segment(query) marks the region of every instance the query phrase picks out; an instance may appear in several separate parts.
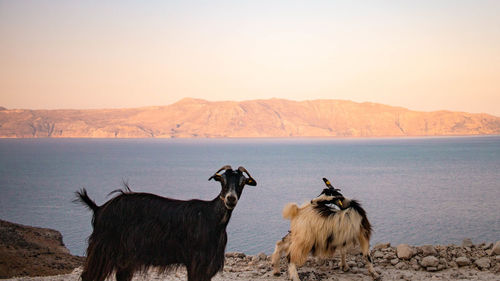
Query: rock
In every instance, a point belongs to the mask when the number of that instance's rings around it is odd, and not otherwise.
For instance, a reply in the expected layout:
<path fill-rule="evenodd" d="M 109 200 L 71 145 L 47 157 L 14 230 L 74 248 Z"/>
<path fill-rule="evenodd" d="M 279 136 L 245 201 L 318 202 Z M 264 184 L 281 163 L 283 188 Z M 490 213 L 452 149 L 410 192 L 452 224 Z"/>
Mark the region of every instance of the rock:
<path fill-rule="evenodd" d="M 404 262 L 401 261 L 395 265 L 395 268 L 400 270 L 404 270 L 408 268 L 408 265 Z"/>
<path fill-rule="evenodd" d="M 387 252 L 384 256 L 384 259 L 389 260 L 391 260 L 397 257 L 396 256 L 394 253 L 390 252 L 388 254 Z"/>
<path fill-rule="evenodd" d="M 385 249 L 386 248 L 390 247 L 391 244 L 389 243 L 377 243 L 373 248 L 373 250 Z"/>
<path fill-rule="evenodd" d="M 373 258 L 382 258 L 384 257 L 384 253 L 379 251 L 377 251 L 373 254 Z"/>
<path fill-rule="evenodd" d="M 263 261 L 267 260 L 267 255 L 264 253 L 260 253 L 257 255 L 258 259 L 258 260 Z"/>
<path fill-rule="evenodd" d="M 422 255 L 425 256 L 423 257 L 431 255 L 436 256 L 438 255 L 438 253 L 434 246 L 430 245 L 424 245 L 420 247 L 422 251 Z"/>
<path fill-rule="evenodd" d="M 487 243 L 481 247 L 481 249 L 486 250 L 487 250 L 493 247 L 493 243 Z"/>
<path fill-rule="evenodd" d="M 399 263 L 399 259 L 397 258 L 393 258 L 395 259 L 390 260 L 390 263 L 393 265 L 395 265 Z"/>
<path fill-rule="evenodd" d="M 70 273 L 77 267 L 82 265 L 85 259 L 82 257 L 72 256 L 64 245 L 62 234 L 58 231 L 50 229 L 22 225 L 0 220 L 0 279 L 16 276 L 35 276 L 54 275 Z"/>
<path fill-rule="evenodd" d="M 491 251 L 490 254 L 491 255 L 500 255 L 500 241 L 497 241 L 493 246 Z"/>
<path fill-rule="evenodd" d="M 427 267 L 426 270 L 430 272 L 433 272 L 438 271 L 438 268 L 433 266 L 429 266 L 431 267 Z"/>
<path fill-rule="evenodd" d="M 410 259 L 413 255 L 414 253 L 412 248 L 407 244 L 401 244 L 397 246 L 396 250 L 398 258 L 403 259 Z"/>
<path fill-rule="evenodd" d="M 478 259 L 474 262 L 478 267 L 479 268 L 483 270 L 483 269 L 487 269 L 491 267 L 490 259 L 486 257 Z"/>
<path fill-rule="evenodd" d="M 500 262 L 500 255 L 497 255 L 495 258 L 496 262 Z"/>
<path fill-rule="evenodd" d="M 262 270 L 263 269 L 268 269 L 268 266 L 265 264 L 260 264 L 260 266 L 259 264 L 257 268 Z"/>
<path fill-rule="evenodd" d="M 461 267 L 464 266 L 470 265 L 471 261 L 466 257 L 459 257 L 455 259 L 455 261 L 457 264 L 457 265 Z"/>
<path fill-rule="evenodd" d="M 439 263 L 439 259 L 433 256 L 427 256 L 422 259 L 421 264 L 422 266 L 427 268 L 428 267 L 437 267 Z"/>
<path fill-rule="evenodd" d="M 465 238 L 462 243 L 462 247 L 467 248 L 471 248 L 473 245 L 472 240 L 469 238 Z"/>
<path fill-rule="evenodd" d="M 226 257 L 231 258 L 244 258 L 247 256 L 243 253 L 239 252 L 229 252 L 225 254 Z"/>

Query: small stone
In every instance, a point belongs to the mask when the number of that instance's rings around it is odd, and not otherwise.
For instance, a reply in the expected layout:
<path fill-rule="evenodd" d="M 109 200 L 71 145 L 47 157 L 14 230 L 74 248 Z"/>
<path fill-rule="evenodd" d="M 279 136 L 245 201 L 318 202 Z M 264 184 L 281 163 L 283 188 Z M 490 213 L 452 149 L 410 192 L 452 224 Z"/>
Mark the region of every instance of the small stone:
<path fill-rule="evenodd" d="M 257 256 L 260 261 L 264 261 L 267 260 L 267 256 L 266 254 L 261 252 L 261 254 L 260 252 Z"/>
<path fill-rule="evenodd" d="M 436 267 L 439 263 L 439 259 L 433 256 L 427 256 L 422 259 L 421 264 L 424 267 Z"/>
<path fill-rule="evenodd" d="M 387 260 L 391 260 L 397 257 L 396 256 L 395 254 L 391 252 L 392 253 L 386 253 L 383 258 Z"/>
<path fill-rule="evenodd" d="M 465 238 L 462 243 L 462 247 L 466 247 L 471 248 L 473 245 L 472 240 L 469 238 Z"/>
<path fill-rule="evenodd" d="M 412 281 L 414 279 L 412 274 L 402 274 L 402 279 L 406 280 L 407 281 Z"/>
<path fill-rule="evenodd" d="M 497 241 L 493 246 L 491 251 L 490 254 L 491 255 L 500 255 L 500 241 Z"/>
<path fill-rule="evenodd" d="M 487 250 L 493 247 L 493 243 L 486 243 L 485 245 L 481 247 L 483 250 Z"/>
<path fill-rule="evenodd" d="M 496 273 L 500 273 L 500 263 L 495 264 L 497 265 L 491 270 Z"/>
<path fill-rule="evenodd" d="M 495 258 L 496 262 L 500 262 L 500 255 L 497 255 Z"/>
<path fill-rule="evenodd" d="M 436 256 L 438 255 L 437 251 L 433 245 L 425 245 L 421 246 L 423 257 L 431 255 Z"/>
<path fill-rule="evenodd" d="M 418 271 L 420 269 L 420 265 L 418 264 L 412 264 L 411 268 L 412 267 L 415 271 Z"/>
<path fill-rule="evenodd" d="M 455 259 L 455 261 L 457 264 L 457 265 L 461 267 L 462 266 L 466 266 L 470 264 L 471 263 L 469 259 L 465 257 L 459 257 Z"/>
<path fill-rule="evenodd" d="M 427 267 L 426 270 L 430 272 L 433 272 L 438 271 L 438 268 L 433 266 L 429 266 L 431 267 Z"/>
<path fill-rule="evenodd" d="M 393 258 L 395 259 L 390 260 L 390 263 L 393 265 L 395 265 L 399 263 L 399 259 L 397 258 Z"/>
<path fill-rule="evenodd" d="M 407 244 L 401 244 L 397 246 L 396 250 L 398 258 L 403 259 L 410 259 L 413 255 L 414 253 L 412 248 Z"/>
<path fill-rule="evenodd" d="M 373 254 L 373 258 L 383 258 L 384 256 L 383 252 L 377 251 Z"/>
<path fill-rule="evenodd" d="M 491 266 L 489 258 L 484 257 L 486 258 L 481 258 L 476 260 L 474 263 L 481 269 L 487 269 Z"/>
<path fill-rule="evenodd" d="M 408 268 L 408 265 L 404 262 L 400 261 L 402 262 L 397 263 L 395 266 L 395 268 L 400 270 L 404 270 Z"/>
<path fill-rule="evenodd" d="M 244 258 L 247 256 L 243 253 L 239 252 L 228 252 L 230 253 L 226 253 L 225 256 L 231 258 Z"/>
<path fill-rule="evenodd" d="M 372 248 L 375 250 L 384 249 L 390 247 L 391 244 L 389 243 L 378 243 Z"/>

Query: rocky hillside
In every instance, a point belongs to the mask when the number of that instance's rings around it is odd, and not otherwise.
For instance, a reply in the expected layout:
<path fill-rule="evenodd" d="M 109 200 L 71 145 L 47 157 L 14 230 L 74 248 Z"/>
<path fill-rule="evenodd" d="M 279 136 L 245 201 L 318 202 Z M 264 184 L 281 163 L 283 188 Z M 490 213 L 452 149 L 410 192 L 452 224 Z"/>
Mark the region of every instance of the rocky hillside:
<path fill-rule="evenodd" d="M 125 109 L 81 110 L 48 110 L 0 109 L 0 137 L 19 138 L 58 137 L 136 138 L 153 137 L 165 138 L 184 137 L 362 137 L 409 136 L 477 135 L 500 134 L 500 117 L 484 114 L 474 114 L 459 112 L 440 111 L 434 112 L 418 112 L 403 108 L 371 103 L 359 103 L 337 100 L 317 100 L 300 102 L 280 99 L 256 100 L 237 102 L 212 102 L 196 99 L 184 99 L 176 103 L 166 106 Z"/>
<path fill-rule="evenodd" d="M 75 268 L 83 264 L 84 258 L 71 255 L 68 249 L 64 246 L 61 233 L 55 230 L 21 225 L 1 220 L 0 221 L 0 278 L 6 278 L 14 276 L 40 276 L 53 275 L 71 272 Z"/>

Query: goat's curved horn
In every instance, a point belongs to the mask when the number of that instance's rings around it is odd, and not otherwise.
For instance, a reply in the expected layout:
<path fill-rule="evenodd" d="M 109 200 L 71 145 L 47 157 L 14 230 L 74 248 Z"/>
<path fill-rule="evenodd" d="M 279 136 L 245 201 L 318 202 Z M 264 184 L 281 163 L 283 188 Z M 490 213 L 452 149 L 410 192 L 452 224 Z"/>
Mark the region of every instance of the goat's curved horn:
<path fill-rule="evenodd" d="M 246 169 L 244 167 L 240 166 L 238 169 L 240 172 L 245 173 L 247 174 L 249 178 L 246 183 L 249 185 L 251 185 L 255 186 L 257 184 L 256 182 Z"/>
<path fill-rule="evenodd" d="M 238 169 L 239 171 L 243 173 L 243 172 L 246 173 L 251 179 L 251 175 L 249 173 L 244 167 L 240 166 Z"/>
<path fill-rule="evenodd" d="M 213 176 L 212 176 L 207 180 L 212 180 L 210 179 L 217 177 L 215 176 L 219 176 L 218 173 L 224 170 L 224 171 L 228 170 L 232 170 L 232 167 L 229 165 L 225 165 L 216 172 L 215 172 Z"/>
<path fill-rule="evenodd" d="M 324 183 L 325 183 L 328 188 L 334 188 L 331 184 L 329 180 L 325 178 L 323 178 Z"/>
<path fill-rule="evenodd" d="M 329 180 L 325 178 L 323 178 L 323 180 L 326 185 L 329 189 L 333 189 L 337 191 L 341 191 L 341 190 L 336 188 L 332 186 Z"/>
<path fill-rule="evenodd" d="M 216 174 L 223 170 L 225 171 L 226 170 L 230 170 L 233 168 L 229 165 L 226 165 L 224 166 L 218 170 L 215 174 Z"/>

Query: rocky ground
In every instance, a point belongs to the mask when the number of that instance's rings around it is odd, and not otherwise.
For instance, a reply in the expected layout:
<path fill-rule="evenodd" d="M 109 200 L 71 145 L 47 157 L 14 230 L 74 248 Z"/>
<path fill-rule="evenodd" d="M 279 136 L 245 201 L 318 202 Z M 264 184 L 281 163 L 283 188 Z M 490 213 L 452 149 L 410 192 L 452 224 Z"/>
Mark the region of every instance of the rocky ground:
<path fill-rule="evenodd" d="M 500 281 L 500 242 L 475 244 L 469 239 L 465 239 L 461 245 L 433 246 L 435 245 L 411 246 L 404 244 L 393 246 L 381 243 L 372 247 L 372 255 L 376 271 L 380 272 L 382 280 L 477 280 Z M 61 234 L 54 230 L 17 225 L 0 220 L 0 278 L 12 278 L 6 280 L 41 281 L 75 281 L 79 280 L 83 258 L 70 255 L 68 250 L 63 246 Z M 216 281 L 235 280 L 287 280 L 286 261 L 282 257 L 281 266 L 281 275 L 277 277 L 272 274 L 270 257 L 263 253 L 253 256 L 246 255 L 242 253 L 227 253 L 223 272 L 216 275 L 212 280 Z M 354 249 L 348 256 L 347 262 L 350 267 L 348 272 L 341 271 L 338 265 L 340 258 L 336 256 L 330 259 L 322 260 L 310 258 L 306 264 L 298 269 L 302 281 L 309 280 L 339 281 L 350 280 L 372 280 L 364 266 L 364 260 L 358 250 Z M 167 280 L 187 280 L 185 270 L 181 268 L 167 274 L 158 274 L 152 270 L 147 275 L 135 276 L 134 281 Z"/>
<path fill-rule="evenodd" d="M 375 268 L 381 275 L 381 280 L 475 280 L 500 281 L 500 242 L 476 245 L 472 244 L 467 238 L 462 245 L 435 246 L 429 245 L 414 247 L 403 244 L 393 248 L 390 244 L 378 244 L 373 247 L 372 254 L 375 261 Z M 227 253 L 224 271 L 216 275 L 212 280 L 216 281 L 237 280 L 288 280 L 286 270 L 286 263 L 283 258 L 281 263 L 282 273 L 280 277 L 273 276 L 270 263 L 270 257 L 262 253 L 255 256 L 248 256 L 242 253 Z M 338 265 L 339 257 L 325 260 L 319 260 L 312 258 L 298 271 L 302 281 L 308 280 L 341 281 L 353 280 L 362 281 L 372 280 L 364 267 L 364 261 L 361 255 L 356 253 L 351 253 L 348 257 L 348 263 L 351 269 L 347 272 L 341 271 Z M 148 274 L 134 277 L 135 281 L 163 280 L 167 281 L 180 280 L 187 280 L 185 270 L 181 269 L 166 274 L 160 275 L 152 271 Z M 77 281 L 82 268 L 77 268 L 71 274 L 43 277 L 23 277 L 8 279 L 14 281 Z"/>

